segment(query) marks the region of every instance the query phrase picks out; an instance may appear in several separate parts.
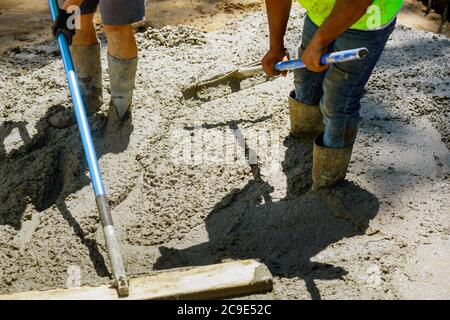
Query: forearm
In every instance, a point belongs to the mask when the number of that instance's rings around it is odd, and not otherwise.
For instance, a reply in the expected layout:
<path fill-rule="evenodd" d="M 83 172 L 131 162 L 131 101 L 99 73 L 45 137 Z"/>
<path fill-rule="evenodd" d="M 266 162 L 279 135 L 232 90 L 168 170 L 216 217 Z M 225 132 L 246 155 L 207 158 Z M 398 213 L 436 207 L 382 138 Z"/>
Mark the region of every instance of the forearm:
<path fill-rule="evenodd" d="M 337 0 L 332 12 L 327 18 L 316 33 L 312 41 L 317 43 L 324 47 L 327 47 L 361 18 L 366 12 L 373 1 L 371 0 Z"/>
<path fill-rule="evenodd" d="M 266 0 L 266 5 L 268 17 L 269 24 L 270 40 L 270 49 L 276 51 L 284 51 L 284 39 L 292 5 L 292 0 Z"/>

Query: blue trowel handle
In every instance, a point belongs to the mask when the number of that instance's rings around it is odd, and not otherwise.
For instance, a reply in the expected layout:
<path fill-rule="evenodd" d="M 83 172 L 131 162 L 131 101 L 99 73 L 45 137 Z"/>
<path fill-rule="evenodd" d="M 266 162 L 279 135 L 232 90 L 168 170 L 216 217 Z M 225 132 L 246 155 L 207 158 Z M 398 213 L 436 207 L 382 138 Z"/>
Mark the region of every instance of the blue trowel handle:
<path fill-rule="evenodd" d="M 321 64 L 326 65 L 351 61 L 364 59 L 369 54 L 369 50 L 366 48 L 358 48 L 356 49 L 342 51 L 326 54 L 321 57 Z M 275 69 L 278 71 L 289 71 L 306 67 L 301 60 L 289 60 L 291 61 L 280 62 L 275 64 Z"/>

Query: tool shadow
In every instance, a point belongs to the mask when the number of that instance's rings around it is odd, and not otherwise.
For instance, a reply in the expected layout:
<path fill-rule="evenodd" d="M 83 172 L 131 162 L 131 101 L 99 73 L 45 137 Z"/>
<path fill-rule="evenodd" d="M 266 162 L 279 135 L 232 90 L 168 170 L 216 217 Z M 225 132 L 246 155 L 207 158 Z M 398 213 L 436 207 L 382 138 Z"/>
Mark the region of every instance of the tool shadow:
<path fill-rule="evenodd" d="M 103 256 L 100 252 L 95 239 L 95 235 L 84 230 L 67 206 L 66 198 L 92 182 L 87 175 L 88 169 L 85 160 L 81 142 L 73 111 L 58 105 L 50 108 L 42 118 L 36 122 L 34 136 L 29 136 L 25 122 L 5 122 L 0 127 L 0 175 L 2 176 L 0 188 L 0 225 L 7 225 L 12 227 L 20 233 L 24 219 L 24 214 L 31 205 L 37 212 L 42 212 L 53 207 L 60 212 L 62 216 L 87 248 L 94 267 L 99 276 L 109 276 Z M 110 153 L 117 154 L 127 149 L 133 128 L 131 116 L 121 121 L 110 111 L 107 116 L 100 113 L 88 119 L 91 125 L 91 130 L 98 158 Z M 21 147 L 8 152 L 5 143 L 15 129 L 18 129 L 21 141 Z M 92 204 L 95 211 L 94 193 L 92 194 Z"/>
<path fill-rule="evenodd" d="M 229 204 L 229 196 L 225 197 L 227 204 L 219 202 L 210 213 L 205 222 L 209 241 L 180 250 L 160 246 L 161 256 L 155 264 L 156 269 L 204 265 L 215 263 L 228 259 L 257 259 L 266 264 L 274 276 L 285 278 L 302 278 L 312 299 L 322 299 L 319 290 L 315 283 L 316 280 L 332 280 L 341 279 L 348 272 L 340 266 L 312 261 L 313 257 L 341 239 L 364 234 L 370 222 L 379 211 L 379 201 L 374 195 L 351 182 L 344 182 L 331 191 L 310 192 L 312 153 L 312 139 L 299 140 L 290 136 L 284 140 L 286 151 L 282 166 L 287 183 L 287 192 L 285 197 L 278 201 L 273 201 L 271 195 L 274 188 L 267 182 L 257 176 L 236 194 Z M 251 168 L 258 173 L 259 169 Z"/>

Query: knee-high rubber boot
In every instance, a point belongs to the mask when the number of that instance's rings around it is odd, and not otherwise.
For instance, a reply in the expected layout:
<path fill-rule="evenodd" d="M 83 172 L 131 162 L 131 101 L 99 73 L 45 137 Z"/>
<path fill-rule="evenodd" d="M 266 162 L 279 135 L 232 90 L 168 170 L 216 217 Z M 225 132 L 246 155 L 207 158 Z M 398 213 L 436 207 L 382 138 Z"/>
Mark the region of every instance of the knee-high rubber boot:
<path fill-rule="evenodd" d="M 100 108 L 102 104 L 102 71 L 100 55 L 100 44 L 98 43 L 94 45 L 84 46 L 72 46 L 70 48 L 75 70 L 77 75 L 84 104 L 88 115 L 91 115 L 97 112 Z"/>
<path fill-rule="evenodd" d="M 293 136 L 298 137 L 305 136 L 309 136 L 313 137 L 315 136 L 324 130 L 323 118 L 322 114 L 318 105 L 310 105 L 304 104 L 295 100 L 295 91 L 292 91 L 289 96 L 289 108 L 291 127 L 290 131 Z"/>
<path fill-rule="evenodd" d="M 135 87 L 135 81 L 137 68 L 138 58 L 130 59 L 118 59 L 108 54 L 108 61 L 111 91 L 111 104 L 114 106 L 118 116 L 121 120 L 129 111 L 132 103 L 133 95 L 133 91 Z"/>
<path fill-rule="evenodd" d="M 312 176 L 313 184 L 312 189 L 315 191 L 322 189 L 332 188 L 340 182 L 344 180 L 345 178 L 352 154 L 353 145 L 346 148 L 328 148 L 323 145 L 323 133 L 316 137 L 313 152 L 313 165 Z"/>

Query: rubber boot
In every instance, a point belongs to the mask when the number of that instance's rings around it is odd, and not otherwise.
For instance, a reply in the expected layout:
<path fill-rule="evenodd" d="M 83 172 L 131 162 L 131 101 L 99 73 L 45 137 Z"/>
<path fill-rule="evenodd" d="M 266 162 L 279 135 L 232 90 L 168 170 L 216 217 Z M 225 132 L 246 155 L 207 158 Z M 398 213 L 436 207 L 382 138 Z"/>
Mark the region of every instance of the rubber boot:
<path fill-rule="evenodd" d="M 86 112 L 89 115 L 95 114 L 100 108 L 102 104 L 102 71 L 100 55 L 100 44 L 98 43 L 94 45 L 84 46 L 71 46 L 70 49 L 76 74 L 77 75 L 83 102 L 85 106 Z"/>
<path fill-rule="evenodd" d="M 310 105 L 304 104 L 295 100 L 295 91 L 291 91 L 289 98 L 289 109 L 291 126 L 290 133 L 295 137 L 309 136 L 314 138 L 318 134 L 324 130 L 323 118 L 322 114 L 318 105 Z"/>
<path fill-rule="evenodd" d="M 122 119 L 129 111 L 132 103 L 133 93 L 135 86 L 135 82 L 138 58 L 130 59 L 118 59 L 108 54 L 108 61 L 111 91 L 111 103 L 114 107 L 119 118 Z"/>
<path fill-rule="evenodd" d="M 322 189 L 332 188 L 340 182 L 344 180 L 345 178 L 352 154 L 353 145 L 349 147 L 340 149 L 334 148 L 328 148 L 323 145 L 323 133 L 316 137 L 316 138 L 313 150 L 313 165 L 312 176 L 313 184 L 312 189 L 315 191 Z"/>

